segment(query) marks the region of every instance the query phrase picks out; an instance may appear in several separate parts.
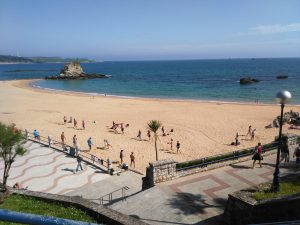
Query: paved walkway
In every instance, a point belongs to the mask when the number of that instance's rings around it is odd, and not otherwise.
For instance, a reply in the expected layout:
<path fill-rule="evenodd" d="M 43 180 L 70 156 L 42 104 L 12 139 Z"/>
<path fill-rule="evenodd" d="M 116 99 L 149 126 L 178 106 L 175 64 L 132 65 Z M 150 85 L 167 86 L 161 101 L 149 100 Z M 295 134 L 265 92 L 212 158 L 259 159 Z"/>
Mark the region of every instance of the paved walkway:
<path fill-rule="evenodd" d="M 276 155 L 272 155 L 264 158 L 263 167 L 252 169 L 252 161 L 245 162 L 189 176 L 163 183 L 153 188 L 149 189 L 130 198 L 125 202 L 119 202 L 112 205 L 112 208 L 126 214 L 135 216 L 150 224 L 219 224 L 220 215 L 222 214 L 229 194 L 236 191 L 254 186 L 258 184 L 270 181 L 273 177 L 275 159 Z M 294 169 L 288 168 L 281 168 L 281 174 L 300 172 L 300 167 Z"/>
<path fill-rule="evenodd" d="M 82 163 L 84 171 L 74 174 L 77 164 L 77 160 L 63 153 L 30 141 L 25 144 L 28 153 L 21 157 L 17 157 L 10 171 L 10 176 L 8 180 L 8 185 L 13 186 L 16 182 L 20 183 L 22 188 L 28 187 L 29 190 L 38 191 L 56 194 L 66 194 L 87 185 L 91 185 L 109 177 L 109 175 L 92 166 Z M 1 162 L 0 169 L 0 174 L 2 174 L 4 166 Z"/>

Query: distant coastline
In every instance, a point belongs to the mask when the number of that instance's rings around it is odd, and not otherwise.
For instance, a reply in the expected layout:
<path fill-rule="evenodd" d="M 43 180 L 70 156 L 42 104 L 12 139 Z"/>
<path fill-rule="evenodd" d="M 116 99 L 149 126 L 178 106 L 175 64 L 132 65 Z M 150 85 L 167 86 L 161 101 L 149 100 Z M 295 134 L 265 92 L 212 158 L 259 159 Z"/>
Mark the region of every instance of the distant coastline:
<path fill-rule="evenodd" d="M 73 61 L 77 61 L 81 63 L 96 63 L 97 61 L 89 59 L 83 58 L 71 58 L 51 57 L 23 57 L 7 55 L 0 55 L 0 64 L 25 64 L 44 63 L 67 63 Z"/>

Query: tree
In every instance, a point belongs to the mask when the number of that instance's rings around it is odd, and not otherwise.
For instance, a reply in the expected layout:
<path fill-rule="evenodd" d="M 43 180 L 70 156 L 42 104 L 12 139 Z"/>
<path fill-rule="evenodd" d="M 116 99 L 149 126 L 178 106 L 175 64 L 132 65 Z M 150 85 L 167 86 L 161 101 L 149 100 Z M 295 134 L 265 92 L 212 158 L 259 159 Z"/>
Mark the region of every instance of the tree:
<path fill-rule="evenodd" d="M 149 130 L 153 132 L 154 134 L 155 142 L 156 158 L 156 162 L 158 159 L 157 143 L 158 134 L 157 133 L 158 129 L 162 126 L 162 123 L 160 121 L 156 120 L 151 120 L 148 124 L 148 126 Z"/>
<path fill-rule="evenodd" d="M 26 150 L 22 145 L 25 141 L 25 138 L 21 132 L 16 129 L 14 125 L 10 125 L 8 126 L 4 124 L 0 123 L 0 155 L 2 158 L 4 162 L 4 167 L 2 183 L 5 192 L 7 189 L 7 180 L 9 176 L 9 172 L 13 163 L 17 155 L 21 156 L 25 154 Z"/>

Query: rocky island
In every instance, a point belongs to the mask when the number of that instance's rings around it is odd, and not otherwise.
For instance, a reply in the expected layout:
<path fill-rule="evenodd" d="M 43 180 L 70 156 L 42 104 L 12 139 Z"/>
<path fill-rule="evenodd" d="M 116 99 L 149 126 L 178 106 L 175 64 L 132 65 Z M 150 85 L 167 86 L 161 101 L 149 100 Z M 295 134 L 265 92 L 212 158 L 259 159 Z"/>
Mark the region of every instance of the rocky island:
<path fill-rule="evenodd" d="M 109 75 L 97 74 L 86 74 L 81 67 L 79 62 L 74 61 L 74 62 L 67 63 L 61 71 L 59 75 L 57 76 L 51 76 L 45 77 L 45 79 L 54 80 L 73 80 L 86 79 L 103 78 L 107 78 L 111 77 Z"/>

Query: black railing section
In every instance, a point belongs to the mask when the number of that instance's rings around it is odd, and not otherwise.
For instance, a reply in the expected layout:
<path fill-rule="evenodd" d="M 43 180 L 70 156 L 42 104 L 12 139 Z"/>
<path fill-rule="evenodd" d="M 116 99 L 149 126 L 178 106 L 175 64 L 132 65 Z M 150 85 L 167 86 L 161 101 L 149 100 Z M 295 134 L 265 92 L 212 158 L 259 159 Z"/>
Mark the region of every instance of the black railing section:
<path fill-rule="evenodd" d="M 112 202 L 113 201 L 120 200 L 125 201 L 127 197 L 126 192 L 126 191 L 130 189 L 129 187 L 125 186 L 123 187 L 118 189 L 112 192 L 98 198 L 94 199 L 89 199 L 87 200 L 99 201 L 100 206 L 101 205 Z M 114 196 L 114 194 L 116 195 L 117 193 L 121 194 L 121 198 L 120 195 Z"/>
<path fill-rule="evenodd" d="M 107 169 L 108 167 L 108 165 L 107 161 L 96 156 L 87 152 L 81 151 L 81 153 L 80 154 L 83 159 L 83 161 L 92 165 L 102 170 L 104 169 L 99 166 L 107 167 L 105 168 Z M 66 154 L 67 154 L 72 157 L 75 157 L 76 155 L 71 154 L 71 150 L 75 151 L 75 149 L 74 147 L 67 144 L 62 144 L 62 142 L 51 139 L 51 148 L 64 152 Z M 28 132 L 27 137 L 27 139 L 41 144 L 47 146 L 49 146 L 48 137 L 40 136 L 37 138 L 35 138 L 33 133 Z M 26 137 L 26 132 L 23 132 L 25 135 Z"/>
<path fill-rule="evenodd" d="M 213 156 L 209 157 L 202 158 L 195 160 L 188 161 L 176 164 L 176 171 L 186 170 L 195 168 L 200 167 L 206 167 L 209 165 L 224 162 L 226 161 L 237 160 L 240 158 L 249 156 L 254 154 L 255 150 L 255 148 L 249 148 L 247 149 L 239 150 L 228 153 Z M 263 149 L 263 153 L 271 151 L 277 148 L 277 141 L 276 143 L 275 141 L 268 144 L 262 146 Z"/>

